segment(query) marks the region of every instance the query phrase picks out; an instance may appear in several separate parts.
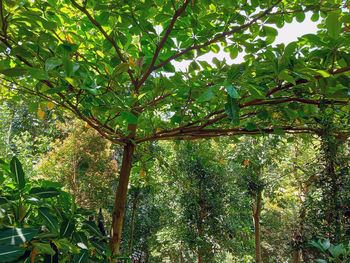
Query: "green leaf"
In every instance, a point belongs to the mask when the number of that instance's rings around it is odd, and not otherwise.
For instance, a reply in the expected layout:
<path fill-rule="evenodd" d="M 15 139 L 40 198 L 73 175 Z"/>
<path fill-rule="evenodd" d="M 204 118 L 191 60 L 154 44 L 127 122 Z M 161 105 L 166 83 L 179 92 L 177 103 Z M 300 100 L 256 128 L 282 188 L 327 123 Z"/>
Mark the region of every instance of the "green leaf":
<path fill-rule="evenodd" d="M 113 75 L 117 75 L 128 71 L 129 67 L 129 64 L 125 62 L 123 63 L 122 63 L 115 67 L 114 72 L 113 70 Z"/>
<path fill-rule="evenodd" d="M 80 253 L 76 255 L 74 255 L 73 262 L 76 263 L 83 263 L 87 262 L 88 258 L 88 250 L 84 249 L 82 249 Z"/>
<path fill-rule="evenodd" d="M 261 90 L 260 91 L 260 87 L 252 83 L 249 83 L 247 86 L 248 89 L 252 97 L 257 98 L 265 98 L 265 96 Z"/>
<path fill-rule="evenodd" d="M 324 251 L 328 249 L 329 248 L 331 244 L 330 245 L 330 240 L 329 239 L 325 239 L 325 240 L 321 242 L 320 240 L 319 243 L 322 247 L 322 248 Z"/>
<path fill-rule="evenodd" d="M 0 244 L 13 245 L 19 245 L 25 243 L 25 242 L 30 240 L 40 232 L 36 229 L 30 228 L 12 228 L 10 229 L 4 230 L 0 232 Z"/>
<path fill-rule="evenodd" d="M 294 85 L 296 85 L 295 79 L 290 75 L 288 74 L 287 70 L 284 70 L 279 73 L 278 77 L 280 80 L 284 80 L 293 84 Z"/>
<path fill-rule="evenodd" d="M 13 246 L 0 246 L 0 262 L 9 262 L 13 261 L 23 255 L 26 250 L 25 248 Z"/>
<path fill-rule="evenodd" d="M 62 223 L 60 229 L 60 236 L 62 237 L 66 237 L 71 235 L 75 228 L 75 226 L 74 221 L 67 219 L 65 219 Z"/>
<path fill-rule="evenodd" d="M 298 12 L 296 15 L 296 21 L 300 23 L 304 21 L 305 19 L 305 13 L 303 12 Z"/>
<path fill-rule="evenodd" d="M 87 237 L 84 232 L 80 231 L 76 232 L 73 233 L 73 238 L 74 242 L 78 244 L 78 243 L 82 243 L 86 245 L 88 244 L 88 240 Z"/>
<path fill-rule="evenodd" d="M 58 234 L 59 230 L 58 229 L 58 223 L 57 218 L 51 215 L 50 213 L 50 209 L 49 209 L 45 207 L 42 207 L 38 209 L 39 216 L 42 218 L 45 223 L 45 226 L 53 233 Z"/>
<path fill-rule="evenodd" d="M 320 12 L 316 11 L 312 14 L 311 19 L 311 21 L 316 22 L 319 20 L 319 13 Z"/>
<path fill-rule="evenodd" d="M 62 65 L 62 60 L 60 58 L 52 57 L 48 59 L 47 59 L 45 63 L 45 70 L 48 71 L 55 69 L 56 67 Z"/>
<path fill-rule="evenodd" d="M 53 240 L 54 244 L 57 246 L 58 250 L 63 251 L 70 251 L 68 252 L 75 254 L 80 252 L 78 251 L 80 251 L 78 247 L 70 242 L 65 238 L 57 240 L 58 239 Z"/>
<path fill-rule="evenodd" d="M 317 70 L 317 71 L 322 77 L 326 78 L 331 76 L 332 75 L 328 72 L 323 70 Z"/>
<path fill-rule="evenodd" d="M 18 46 L 14 47 L 11 51 L 11 54 L 18 55 L 24 58 L 31 57 L 33 56 L 31 52 L 30 52 L 22 46 Z"/>
<path fill-rule="evenodd" d="M 288 59 L 289 59 L 290 56 L 294 53 L 296 48 L 297 48 L 298 44 L 297 46 L 297 42 L 292 42 L 288 44 L 285 49 L 284 53 L 284 57 Z"/>
<path fill-rule="evenodd" d="M 6 70 L 1 70 L 0 72 L 6 76 L 11 77 L 16 77 L 25 76 L 23 75 L 27 74 L 27 70 L 23 68 L 19 67 L 13 67 L 15 68 L 4 69 Z"/>
<path fill-rule="evenodd" d="M 65 76 L 67 77 L 71 77 L 73 73 L 73 64 L 69 58 L 67 57 L 63 57 L 62 59 L 63 67 L 65 72 Z"/>
<path fill-rule="evenodd" d="M 89 221 L 85 221 L 83 224 L 83 229 L 85 229 L 91 234 L 96 237 L 103 237 L 103 236 L 99 229 L 96 225 L 95 223 Z"/>
<path fill-rule="evenodd" d="M 25 186 L 25 181 L 23 169 L 21 164 L 19 160 L 14 156 L 11 160 L 10 164 L 10 168 L 12 173 L 14 176 L 15 181 L 17 184 L 19 189 L 23 189 Z"/>
<path fill-rule="evenodd" d="M 326 43 L 322 41 L 322 40 L 318 35 L 312 34 L 306 34 L 302 36 L 301 39 L 305 40 L 316 46 L 323 46 L 327 45 Z"/>
<path fill-rule="evenodd" d="M 340 20 L 341 22 L 346 24 L 350 24 L 350 14 L 348 14 L 350 13 L 346 14 L 340 18 Z"/>
<path fill-rule="evenodd" d="M 181 115 L 174 114 L 176 115 L 172 116 L 171 121 L 173 123 L 180 123 L 182 119 Z"/>
<path fill-rule="evenodd" d="M 230 56 L 231 59 L 235 59 L 238 55 L 239 51 L 237 46 L 232 46 L 234 47 L 231 47 L 229 52 Z"/>
<path fill-rule="evenodd" d="M 189 71 L 193 71 L 200 70 L 200 68 L 197 62 L 193 60 L 190 64 L 189 67 Z"/>
<path fill-rule="evenodd" d="M 345 249 L 344 249 L 342 244 L 340 244 L 336 246 L 332 245 L 330 245 L 329 250 L 329 251 L 332 255 L 332 256 L 336 258 L 340 256 L 342 254 L 346 252 Z"/>
<path fill-rule="evenodd" d="M 230 84 L 229 84 L 225 87 L 227 92 L 232 98 L 236 99 L 239 98 L 239 95 L 235 88 Z"/>
<path fill-rule="evenodd" d="M 339 14 L 334 12 L 329 14 L 326 20 L 326 26 L 329 36 L 330 36 L 335 39 L 338 38 L 341 30 L 341 26 L 342 24 L 339 20 Z"/>
<path fill-rule="evenodd" d="M 28 71 L 31 77 L 39 80 L 48 80 L 49 78 L 49 76 L 47 72 L 36 68 L 28 68 Z"/>
<path fill-rule="evenodd" d="M 328 263 L 326 260 L 322 259 L 316 259 L 315 262 L 318 263 Z"/>
<path fill-rule="evenodd" d="M 64 57 L 66 57 L 72 54 L 77 51 L 78 47 L 78 45 L 74 44 L 62 44 L 60 45 L 59 45 L 57 49 L 58 53 Z"/>
<path fill-rule="evenodd" d="M 60 194 L 60 191 L 53 187 L 35 187 L 30 190 L 29 194 L 33 194 L 39 197 L 40 198 L 49 198 L 57 196 Z"/>
<path fill-rule="evenodd" d="M 214 88 L 210 87 L 208 88 L 207 89 L 207 90 L 203 92 L 197 100 L 198 102 L 202 102 L 209 101 L 214 97 L 213 89 Z"/>
<path fill-rule="evenodd" d="M 237 99 L 232 98 L 231 96 L 227 96 L 227 102 L 225 105 L 225 111 L 227 115 L 231 118 L 231 122 L 237 124 L 239 123 L 239 114 L 240 108 L 238 104 L 237 103 Z"/>
<path fill-rule="evenodd" d="M 278 32 L 275 28 L 266 26 L 264 26 L 263 29 L 265 31 L 266 35 L 266 40 L 267 44 L 269 44 L 273 43 L 275 39 L 278 34 Z"/>
<path fill-rule="evenodd" d="M 121 117 L 129 123 L 133 124 L 137 124 L 137 120 L 138 120 L 136 116 L 133 114 L 129 112 L 122 112 L 121 115 Z"/>
<path fill-rule="evenodd" d="M 90 240 L 91 245 L 100 253 L 102 254 L 103 253 L 109 249 L 108 246 L 106 242 L 99 242 L 94 240 Z"/>
<path fill-rule="evenodd" d="M 108 12 L 103 12 L 97 17 L 97 21 L 102 25 L 106 25 L 108 22 L 110 15 Z"/>
<path fill-rule="evenodd" d="M 53 250 L 50 244 L 38 243 L 34 243 L 32 244 L 36 249 L 37 247 L 38 253 L 43 254 L 45 254 L 52 255 L 52 256 L 56 254 L 55 250 Z"/>

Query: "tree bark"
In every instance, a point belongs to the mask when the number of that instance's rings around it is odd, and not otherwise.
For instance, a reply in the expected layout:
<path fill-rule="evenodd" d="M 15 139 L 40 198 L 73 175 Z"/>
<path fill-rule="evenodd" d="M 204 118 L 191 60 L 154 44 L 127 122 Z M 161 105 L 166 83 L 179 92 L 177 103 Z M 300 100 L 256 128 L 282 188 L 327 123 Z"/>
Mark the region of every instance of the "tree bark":
<path fill-rule="evenodd" d="M 198 247 L 197 252 L 197 263 L 202 263 L 202 256 L 200 252 L 200 250 Z"/>
<path fill-rule="evenodd" d="M 109 246 L 112 252 L 112 255 L 116 255 L 119 253 L 121 238 L 123 222 L 125 211 L 126 200 L 129 180 L 135 148 L 135 146 L 132 141 L 133 140 L 128 140 L 124 147 L 123 158 L 119 177 L 119 181 L 115 199 L 114 208 L 112 219 L 111 234 L 111 238 L 109 244 Z M 129 124 L 128 127 L 129 134 L 129 138 L 133 139 L 135 135 L 136 131 L 136 124 Z"/>
<path fill-rule="evenodd" d="M 137 202 L 137 198 L 139 194 L 139 192 L 136 192 L 134 196 L 133 202 L 133 206 L 131 222 L 130 239 L 129 247 L 129 251 L 130 255 L 132 253 L 133 239 L 134 225 L 136 210 Z"/>
<path fill-rule="evenodd" d="M 257 194 L 255 207 L 253 207 L 253 217 L 254 221 L 255 237 L 255 253 L 256 263 L 260 263 L 262 262 L 261 257 L 261 245 L 260 226 L 260 221 L 262 194 L 260 190 Z"/>
<path fill-rule="evenodd" d="M 300 251 L 298 250 L 294 250 L 292 254 L 292 262 L 295 263 L 300 263 Z"/>
<path fill-rule="evenodd" d="M 299 245 L 300 240 L 302 236 L 302 228 L 303 217 L 302 219 L 299 213 L 299 220 L 300 218 L 299 224 L 295 230 L 294 231 L 294 238 L 293 236 L 294 241 L 297 246 L 294 249 L 292 255 L 292 262 L 295 263 L 300 263 L 300 259 L 301 255 Z M 299 185 L 300 193 L 300 207 L 302 208 L 304 200 L 303 199 L 304 197 L 302 191 L 302 184 L 299 179 L 297 173 L 298 152 L 298 139 L 296 135 L 294 135 L 295 144 L 294 151 L 294 156 L 295 158 L 293 162 L 293 173 Z"/>

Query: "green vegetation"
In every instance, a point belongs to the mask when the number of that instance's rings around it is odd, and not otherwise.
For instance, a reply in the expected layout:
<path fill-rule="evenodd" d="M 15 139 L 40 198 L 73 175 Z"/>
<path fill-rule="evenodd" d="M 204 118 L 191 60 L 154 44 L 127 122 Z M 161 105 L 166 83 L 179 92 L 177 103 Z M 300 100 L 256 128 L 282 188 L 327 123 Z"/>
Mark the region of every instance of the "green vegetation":
<path fill-rule="evenodd" d="M 350 7 L 349 2 L 340 0 L 272 1 L 183 0 L 177 1 L 151 0 L 130 1 L 98 0 L 46 0 L 0 1 L 0 158 L 0 180 L 2 184 L 0 195 L 0 262 L 109 262 L 128 261 L 132 254 L 147 262 L 329 262 L 347 262 L 348 256 L 350 205 L 349 157 Z M 273 45 L 279 30 L 287 23 L 303 22 L 307 13 L 312 14 L 311 20 L 318 23 L 318 34 L 307 34 L 290 43 Z M 244 62 L 235 65 L 215 58 L 210 63 L 201 56 L 222 50 L 233 59 L 245 51 Z M 174 68 L 174 62 L 189 62 L 189 68 L 181 70 Z"/>

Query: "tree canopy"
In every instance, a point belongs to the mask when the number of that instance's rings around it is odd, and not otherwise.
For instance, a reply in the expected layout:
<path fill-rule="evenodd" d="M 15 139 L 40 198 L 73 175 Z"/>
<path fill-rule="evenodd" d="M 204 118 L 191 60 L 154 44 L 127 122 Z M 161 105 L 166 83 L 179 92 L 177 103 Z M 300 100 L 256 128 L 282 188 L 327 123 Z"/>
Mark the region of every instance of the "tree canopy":
<path fill-rule="evenodd" d="M 24 92 L 40 98 L 45 104 L 36 104 L 39 118 L 43 118 L 46 111 L 57 105 L 73 112 L 101 134 L 105 138 L 125 147 L 113 219 L 111 247 L 114 253 L 118 253 L 125 199 L 135 145 L 146 141 L 182 139 L 194 139 L 225 135 L 315 132 L 322 135 L 321 114 L 328 107 L 332 108 L 337 121 L 342 124 L 335 133 L 342 138 L 348 134 L 348 111 L 350 58 L 349 49 L 349 30 L 350 16 L 344 0 L 321 1 L 316 0 L 300 1 L 281 0 L 271 1 L 184 0 L 180 1 L 148 0 L 138 1 L 86 0 L 10 1 L 1 1 L 0 17 L 1 23 L 0 37 L 1 59 L 0 65 L 2 94 L 10 97 L 12 91 Z M 312 21 L 320 21 L 318 34 L 306 34 L 288 45 L 272 45 L 278 32 L 275 28 L 294 21 L 303 22 L 306 12 L 312 12 Z M 211 64 L 199 57 L 211 51 L 216 52 L 223 48 L 233 60 L 241 51 L 246 53 L 244 63 L 232 65 L 214 58 Z M 180 71 L 175 69 L 172 62 L 191 60 L 188 70 Z"/>

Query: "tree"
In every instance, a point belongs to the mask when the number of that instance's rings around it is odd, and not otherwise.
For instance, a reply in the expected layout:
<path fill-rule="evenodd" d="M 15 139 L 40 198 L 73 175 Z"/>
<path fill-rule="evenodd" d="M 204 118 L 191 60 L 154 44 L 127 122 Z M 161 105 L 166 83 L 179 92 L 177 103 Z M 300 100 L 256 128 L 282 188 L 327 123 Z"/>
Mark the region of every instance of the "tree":
<path fill-rule="evenodd" d="M 344 12 L 344 3 L 340 1 L 321 2 L 316 0 L 309 0 L 302 3 L 289 0 L 263 1 L 222 1 L 198 0 L 168 1 L 160 0 L 130 1 L 87 1 L 79 2 L 75 0 L 23 1 L 19 2 L 9 0 L 1 2 L 0 21 L 2 89 L 27 93 L 70 110 L 105 138 L 124 147 L 124 153 L 114 207 L 110 245 L 113 254 L 117 254 L 119 250 L 128 183 L 135 147 L 144 142 L 158 140 L 190 139 L 239 134 L 320 132 L 317 123 L 320 105 L 332 105 L 338 109 L 348 108 L 349 40 L 348 28 L 349 14 Z M 313 20 L 317 21 L 320 15 L 325 18 L 318 35 L 309 34 L 287 45 L 270 46 L 278 32 L 271 24 L 281 27 L 295 18 L 299 22 L 304 21 L 306 11 L 313 11 Z M 225 61 L 213 60 L 214 66 L 200 59 L 200 55 L 213 51 L 217 52 L 221 46 L 233 58 L 244 49 L 247 54 L 243 64 L 229 66 Z M 176 72 L 171 62 L 186 60 L 192 61 L 187 72 Z M 344 129 L 335 133 L 349 133 Z"/>
<path fill-rule="evenodd" d="M 231 202 L 229 192 L 229 177 L 224 165 L 217 161 L 213 147 L 210 143 L 194 143 L 189 142 L 180 146 L 176 154 L 175 163 L 179 172 L 174 178 L 175 182 L 173 184 L 178 186 L 180 190 L 176 194 L 179 200 L 177 206 L 182 212 L 177 220 L 181 222 L 182 238 L 187 244 L 186 244 L 197 256 L 197 263 L 208 262 L 214 262 L 214 255 L 220 251 L 224 251 L 228 247 L 232 246 L 232 242 L 228 242 L 231 230 L 228 225 L 230 214 L 228 211 L 231 206 Z"/>
<path fill-rule="evenodd" d="M 52 150 L 41 159 L 38 165 L 38 177 L 49 179 L 62 183 L 73 195 L 75 203 L 84 208 L 94 210 L 101 208 L 108 208 L 112 194 L 112 187 L 117 180 L 117 163 L 112 157 L 112 152 L 110 143 L 99 136 L 96 131 L 90 128 L 84 127 L 81 121 L 72 119 L 68 122 L 64 123 L 65 131 L 67 135 L 63 140 L 57 140 L 51 144 Z"/>

